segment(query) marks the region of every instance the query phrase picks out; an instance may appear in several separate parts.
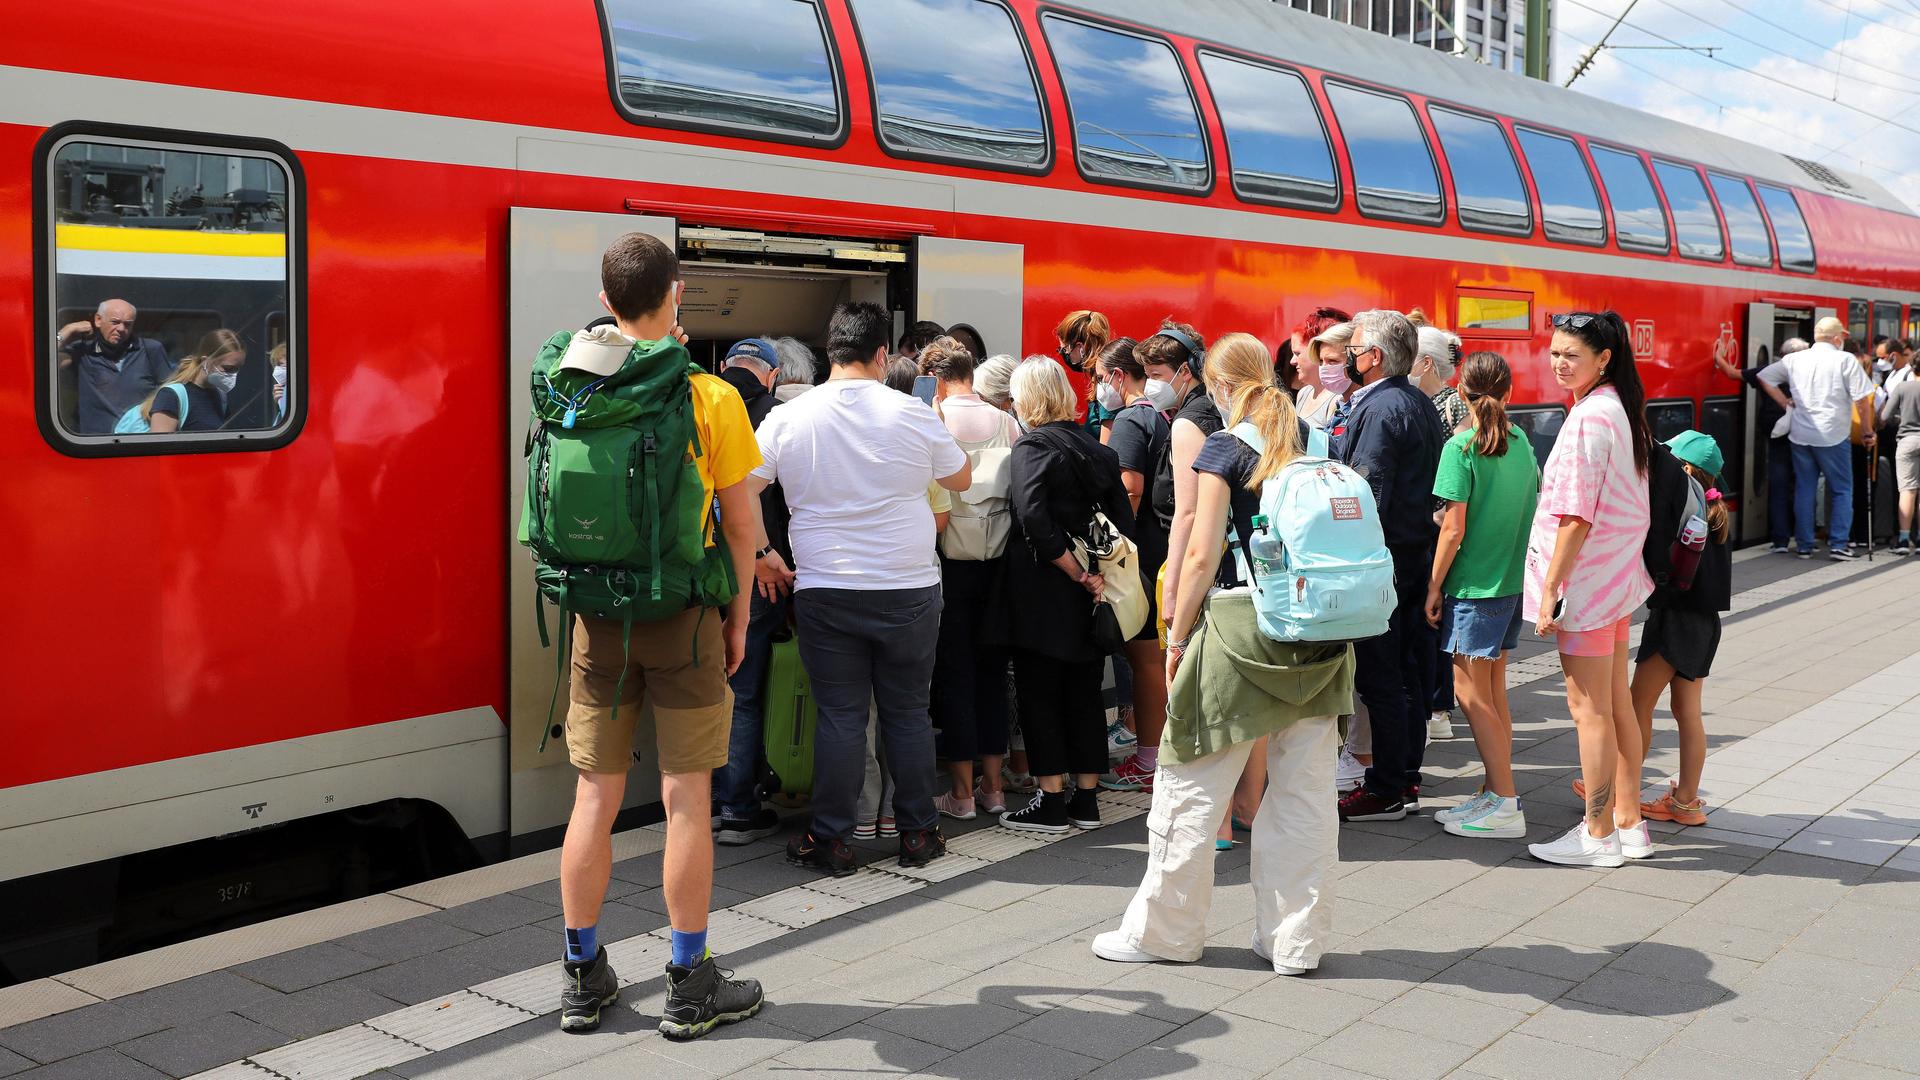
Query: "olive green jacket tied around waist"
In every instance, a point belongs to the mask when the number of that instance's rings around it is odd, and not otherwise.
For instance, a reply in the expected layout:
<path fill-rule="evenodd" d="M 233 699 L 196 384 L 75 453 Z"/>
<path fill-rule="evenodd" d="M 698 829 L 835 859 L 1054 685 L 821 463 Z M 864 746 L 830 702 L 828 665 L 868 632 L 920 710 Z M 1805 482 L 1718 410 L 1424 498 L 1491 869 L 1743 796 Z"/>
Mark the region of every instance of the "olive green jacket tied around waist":
<path fill-rule="evenodd" d="M 1189 762 L 1270 734 L 1304 718 L 1337 716 L 1353 712 L 1353 652 L 1350 645 L 1307 642 L 1289 643 L 1268 638 L 1258 630 L 1251 597 L 1243 593 L 1222 593 L 1209 597 L 1171 688 L 1167 709 L 1167 726 L 1162 741 L 1163 753 L 1175 763 Z"/>

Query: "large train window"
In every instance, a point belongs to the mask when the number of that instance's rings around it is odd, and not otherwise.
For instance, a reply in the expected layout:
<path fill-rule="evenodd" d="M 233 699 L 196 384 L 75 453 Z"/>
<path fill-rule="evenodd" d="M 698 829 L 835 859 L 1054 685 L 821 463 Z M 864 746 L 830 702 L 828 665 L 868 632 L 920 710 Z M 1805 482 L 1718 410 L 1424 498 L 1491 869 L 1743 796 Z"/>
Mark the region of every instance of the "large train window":
<path fill-rule="evenodd" d="M 1323 120 L 1303 78 L 1297 73 L 1202 51 L 1199 58 L 1224 129 L 1231 180 L 1236 193 L 1246 200 L 1319 210 L 1335 210 L 1342 200 L 1337 171 Z"/>
<path fill-rule="evenodd" d="M 1900 307 L 1897 302 L 1879 301 L 1872 304 L 1872 321 L 1870 342 L 1882 338 L 1894 338 L 1900 334 Z"/>
<path fill-rule="evenodd" d="M 1566 408 L 1559 406 L 1511 407 L 1508 412 L 1509 420 L 1527 434 L 1539 464 L 1544 467 L 1566 417 Z"/>
<path fill-rule="evenodd" d="M 1773 261 L 1772 246 L 1767 227 L 1752 193 L 1744 180 L 1710 172 L 1709 179 L 1727 224 L 1734 262 L 1743 265 L 1771 267 Z"/>
<path fill-rule="evenodd" d="M 1066 93 L 1081 174 L 1092 181 L 1177 190 L 1207 190 L 1211 184 L 1207 147 L 1196 104 L 1178 58 L 1166 41 L 1049 13 L 1041 20 Z"/>
<path fill-rule="evenodd" d="M 1594 181 L 1576 143 L 1569 138 L 1519 126 L 1516 131 L 1539 193 L 1544 234 L 1551 240 L 1597 246 L 1606 243 L 1606 227 Z"/>
<path fill-rule="evenodd" d="M 1725 251 L 1718 215 L 1697 171 L 1691 167 L 1655 159 L 1654 167 L 1672 214 L 1678 238 L 1679 253 L 1684 257 L 1712 261 L 1722 261 Z"/>
<path fill-rule="evenodd" d="M 1737 497 L 1743 493 L 1745 446 L 1740 434 L 1744 421 L 1744 403 L 1737 395 L 1704 399 L 1699 430 L 1714 438 L 1723 455 L 1723 469 L 1715 485 L 1727 495 Z"/>
<path fill-rule="evenodd" d="M 79 456 L 273 448 L 291 440 L 305 411 L 302 338 L 302 191 L 297 163 L 285 147 L 254 140 L 218 140 L 125 128 L 69 124 L 48 131 L 36 151 L 36 205 L 43 283 L 40 316 L 46 350 L 38 369 L 37 411 L 44 436 L 59 450 Z"/>
<path fill-rule="evenodd" d="M 1772 226 L 1774 238 L 1778 246 L 1780 264 L 1783 269 L 1811 273 L 1816 271 L 1815 252 L 1811 237 L 1792 191 L 1757 183 L 1756 188 Z"/>
<path fill-rule="evenodd" d="M 1688 399 L 1653 400 L 1646 403 L 1645 410 L 1650 431 L 1654 440 L 1664 442 L 1686 431 L 1694 429 L 1694 404 Z"/>
<path fill-rule="evenodd" d="M 1456 213 L 1462 229 L 1516 235 L 1530 235 L 1532 228 L 1531 202 L 1523 184 L 1514 154 L 1500 125 L 1490 118 L 1432 105 L 1428 110 L 1451 172 Z"/>
<path fill-rule="evenodd" d="M 1357 206 L 1366 216 L 1427 224 L 1441 224 L 1446 212 L 1433 153 L 1411 104 L 1403 97 L 1328 80 L 1325 87 L 1353 168 Z"/>
<path fill-rule="evenodd" d="M 1589 147 L 1611 205 L 1615 236 L 1622 249 L 1665 255 L 1670 250 L 1669 233 L 1664 212 L 1642 159 L 1638 155 L 1591 143 Z"/>
<path fill-rule="evenodd" d="M 846 135 L 840 83 L 823 12 L 815 0 L 708 0 L 699 4 L 662 4 L 638 0 L 602 0 L 615 105 L 631 122 L 733 134 L 748 133 L 779 140 L 838 144 Z"/>
<path fill-rule="evenodd" d="M 1869 303 L 1863 299 L 1853 299 L 1848 302 L 1847 324 L 1849 335 L 1857 343 L 1866 341 L 1869 329 Z"/>
<path fill-rule="evenodd" d="M 876 103 L 877 130 L 883 148 L 901 157 L 948 160 L 1023 171 L 1044 171 L 1050 159 L 1050 143 L 1032 65 L 1010 11 L 997 0 L 856 0 L 853 7 Z"/>

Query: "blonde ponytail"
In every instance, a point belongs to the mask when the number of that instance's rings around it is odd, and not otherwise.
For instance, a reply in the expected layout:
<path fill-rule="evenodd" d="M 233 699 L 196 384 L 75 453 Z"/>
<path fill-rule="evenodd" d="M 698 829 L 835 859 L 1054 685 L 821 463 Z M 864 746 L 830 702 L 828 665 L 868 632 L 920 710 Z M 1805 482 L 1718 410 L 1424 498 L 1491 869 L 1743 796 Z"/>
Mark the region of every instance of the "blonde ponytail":
<path fill-rule="evenodd" d="M 164 386 L 174 384 L 194 384 L 198 382 L 204 370 L 215 360 L 237 353 L 244 353 L 244 347 L 236 333 L 227 329 L 218 329 L 202 335 L 197 353 L 181 360 L 173 372 L 145 398 L 140 407 L 140 418 L 150 423 L 153 404 Z"/>
<path fill-rule="evenodd" d="M 1225 420 L 1229 429 L 1242 422 L 1251 422 L 1260 432 L 1265 448 L 1247 487 L 1256 489 L 1304 452 L 1299 439 L 1297 415 L 1290 396 L 1275 382 L 1275 371 L 1266 347 L 1260 340 L 1246 333 L 1232 333 L 1219 338 L 1207 352 L 1204 371 L 1208 387 L 1226 395 L 1229 403 Z"/>

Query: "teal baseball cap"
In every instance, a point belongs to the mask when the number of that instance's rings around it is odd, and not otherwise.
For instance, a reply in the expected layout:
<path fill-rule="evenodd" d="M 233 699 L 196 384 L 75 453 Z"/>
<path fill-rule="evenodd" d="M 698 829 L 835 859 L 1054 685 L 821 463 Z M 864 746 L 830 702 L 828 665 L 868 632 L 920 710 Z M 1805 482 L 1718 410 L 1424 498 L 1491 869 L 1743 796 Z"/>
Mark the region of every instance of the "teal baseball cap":
<path fill-rule="evenodd" d="M 1724 466 L 1723 454 L 1717 443 L 1711 436 L 1696 430 L 1690 430 L 1680 433 L 1665 443 L 1678 459 L 1703 471 L 1711 477 L 1719 477 Z"/>

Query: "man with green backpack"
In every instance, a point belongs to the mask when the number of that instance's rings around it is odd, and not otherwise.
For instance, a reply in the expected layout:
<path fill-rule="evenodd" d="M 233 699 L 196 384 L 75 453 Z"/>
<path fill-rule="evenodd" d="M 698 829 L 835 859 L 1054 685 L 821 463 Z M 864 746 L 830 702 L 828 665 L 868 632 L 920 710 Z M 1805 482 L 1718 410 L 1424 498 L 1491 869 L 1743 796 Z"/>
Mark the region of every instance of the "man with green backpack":
<path fill-rule="evenodd" d="M 667 827 L 662 881 L 671 927 L 669 990 L 660 1031 L 687 1039 L 756 1013 L 763 998 L 757 981 L 728 979 L 705 946 L 713 867 L 710 815 L 711 771 L 727 762 L 732 699 L 727 680 L 744 653 L 749 597 L 737 584 L 749 579 L 764 534 L 756 492 L 744 482 L 761 459 L 743 402 L 733 387 L 693 366 L 677 324 L 681 284 L 675 252 L 655 237 L 634 232 L 617 240 L 603 256 L 601 299 L 615 323 L 553 336 L 533 364 L 528 489 L 519 537 L 534 554 L 544 641 L 546 601 L 559 606 L 562 663 L 571 658 L 571 679 L 565 733 L 570 762 L 580 771 L 562 853 L 561 882 L 566 934 L 561 1027 L 575 1033 L 597 1029 L 602 1007 L 618 998 L 619 984 L 596 935 L 611 868 L 611 829 L 623 798 L 642 697 L 653 705 Z"/>

